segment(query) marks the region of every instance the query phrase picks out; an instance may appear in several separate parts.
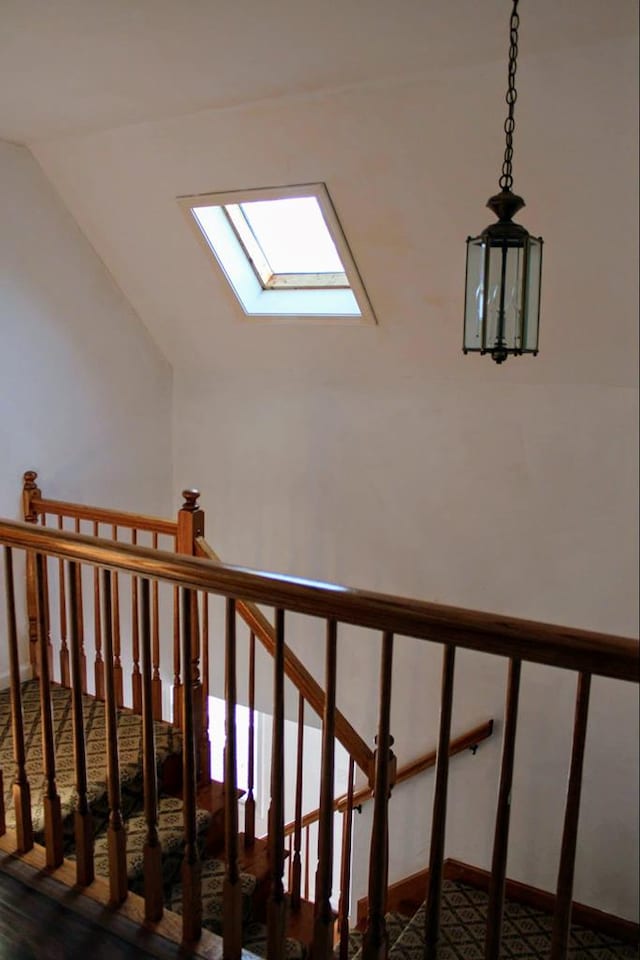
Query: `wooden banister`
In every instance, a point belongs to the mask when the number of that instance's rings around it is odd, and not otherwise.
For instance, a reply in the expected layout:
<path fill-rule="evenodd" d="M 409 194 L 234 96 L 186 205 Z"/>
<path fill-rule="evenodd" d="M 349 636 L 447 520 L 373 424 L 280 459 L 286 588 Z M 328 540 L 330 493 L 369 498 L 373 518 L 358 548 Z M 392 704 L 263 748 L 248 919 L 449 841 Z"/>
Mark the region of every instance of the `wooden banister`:
<path fill-rule="evenodd" d="M 317 714 L 322 718 L 324 711 L 325 695 L 323 690 L 292 650 L 287 646 L 285 650 L 285 673 Z M 335 725 L 336 737 L 355 761 L 371 782 L 373 773 L 373 752 L 340 711 L 336 711 Z M 273 657 L 275 648 L 275 630 L 255 603 L 244 601 L 237 601 L 237 612 Z M 198 538 L 196 542 L 199 554 L 204 558 L 216 563 L 221 563 L 218 553 L 202 538 Z"/>
<path fill-rule="evenodd" d="M 181 557 L 166 551 L 119 543 L 3 519 L 0 523 L 0 543 L 29 551 L 43 551 L 50 555 L 147 576 L 229 597 L 281 607 L 290 611 L 375 629 L 396 626 L 396 634 L 441 643 L 452 643 L 459 647 L 509 658 L 516 656 L 523 660 L 638 683 L 640 676 L 640 658 L 637 638 L 629 638 L 459 608 L 243 568 L 193 557 Z"/>
<path fill-rule="evenodd" d="M 176 536 L 176 522 L 151 516 L 121 511 L 89 505 L 56 500 L 34 496 L 30 501 L 32 509 L 39 514 L 68 517 L 108 525 L 171 536 Z"/>

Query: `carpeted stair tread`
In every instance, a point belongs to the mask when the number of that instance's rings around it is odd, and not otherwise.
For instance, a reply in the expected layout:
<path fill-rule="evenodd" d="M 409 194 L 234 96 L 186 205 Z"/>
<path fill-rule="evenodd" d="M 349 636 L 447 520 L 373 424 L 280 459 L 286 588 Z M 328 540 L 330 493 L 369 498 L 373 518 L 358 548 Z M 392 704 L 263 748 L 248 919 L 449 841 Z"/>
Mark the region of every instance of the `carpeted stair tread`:
<path fill-rule="evenodd" d="M 440 936 L 437 960 L 483 960 L 488 898 L 485 892 L 457 882 L 445 881 L 443 885 Z M 549 956 L 551 944 L 552 915 L 511 901 L 505 901 L 501 958 L 519 958 L 523 960 L 543 960 Z M 638 957 L 635 949 L 600 933 L 574 926 L 571 930 L 568 958 L 575 960 L 631 960 Z M 389 960 L 423 960 L 426 909 L 424 903 L 401 934 L 389 953 Z"/>
<path fill-rule="evenodd" d="M 71 702 L 71 690 L 55 685 L 51 689 L 52 708 L 56 753 L 56 781 L 60 797 L 65 830 L 65 849 L 72 844 L 73 814 L 76 799 Z M 44 820 L 42 803 L 44 784 L 39 683 L 32 680 L 21 684 L 27 770 L 31 791 L 33 824 L 37 841 L 42 842 Z M 108 812 L 106 794 L 105 703 L 86 694 L 83 698 L 83 714 L 86 744 L 88 789 L 92 812 L 98 821 L 106 818 Z M 117 714 L 122 803 L 124 816 L 139 806 L 142 786 L 142 725 L 141 716 L 120 709 Z M 14 829 L 15 823 L 11 778 L 6 774 L 14 768 L 9 689 L 0 691 L 0 768 L 5 770 L 5 802 L 7 826 Z M 182 741 L 180 733 L 167 723 L 153 722 L 159 771 L 168 756 L 181 753 Z"/>
<path fill-rule="evenodd" d="M 267 929 L 266 925 L 257 922 L 253 922 L 246 925 L 243 929 L 243 948 L 261 958 L 267 958 Z M 306 960 L 307 955 L 307 951 L 303 944 L 292 938 L 285 939 L 285 952 L 281 960 Z"/>
<path fill-rule="evenodd" d="M 160 797 L 158 805 L 158 831 L 162 852 L 163 885 L 168 886 L 175 881 L 181 866 L 184 846 L 183 805 L 181 800 L 171 797 Z M 135 892 L 143 892 L 144 845 L 147 833 L 147 825 L 144 813 L 138 813 L 127 819 L 125 823 L 127 838 L 127 872 L 130 888 Z M 108 846 L 107 833 L 103 832 L 96 838 L 94 848 L 95 874 L 109 878 Z M 201 847 L 211 819 L 210 812 L 197 809 L 196 814 L 196 826 Z"/>
<path fill-rule="evenodd" d="M 389 912 L 385 917 L 387 929 L 389 947 L 391 948 L 404 930 L 410 919 L 408 916 L 395 912 Z M 352 929 L 349 935 L 348 954 L 349 960 L 361 960 L 362 954 L 362 948 L 363 934 L 360 930 Z M 334 950 L 334 956 L 338 958 L 340 954 L 340 945 L 338 944 Z"/>
<path fill-rule="evenodd" d="M 203 860 L 201 866 L 202 910 L 202 918 L 203 926 L 219 935 L 222 935 L 223 903 L 223 889 L 226 867 L 224 862 L 216 859 Z M 256 878 L 249 873 L 240 873 L 240 879 L 242 898 L 242 913 L 243 925 L 248 924 L 251 919 L 252 907 L 252 899 L 256 886 Z M 177 914 L 182 914 L 182 886 L 178 883 L 172 887 L 166 901 L 166 906 Z"/>

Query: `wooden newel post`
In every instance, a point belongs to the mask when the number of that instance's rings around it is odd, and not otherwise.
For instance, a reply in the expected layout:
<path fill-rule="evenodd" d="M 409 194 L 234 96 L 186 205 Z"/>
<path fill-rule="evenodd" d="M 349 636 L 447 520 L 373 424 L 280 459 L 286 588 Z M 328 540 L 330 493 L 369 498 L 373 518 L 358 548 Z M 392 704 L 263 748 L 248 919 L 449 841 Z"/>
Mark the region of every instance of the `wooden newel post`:
<path fill-rule="evenodd" d="M 34 553 L 26 552 L 26 600 L 28 619 L 28 626 L 30 661 L 33 678 L 38 678 L 38 633 L 35 558 Z M 23 476 L 22 508 L 24 521 L 28 523 L 38 524 L 38 515 L 33 502 L 41 497 L 41 492 L 36 482 L 38 475 L 36 471 L 26 471 Z"/>
<path fill-rule="evenodd" d="M 208 714 L 207 705 L 203 699 L 203 687 L 200 672 L 200 629 L 198 613 L 198 595 L 194 590 L 191 594 L 192 599 L 191 622 L 191 664 L 181 663 L 182 680 L 178 669 L 174 678 L 174 716 L 181 713 L 183 694 L 181 684 L 190 683 L 192 691 L 194 734 L 196 749 L 197 776 L 200 781 L 204 772 L 209 769 L 208 758 L 208 724 L 206 720 Z M 182 491 L 184 502 L 178 513 L 177 520 L 176 553 L 191 556 L 196 556 L 196 538 L 204 536 L 205 522 L 205 514 L 198 504 L 200 493 L 197 489 L 187 489 Z M 180 664 L 180 646 L 174 652 L 174 663 Z"/>

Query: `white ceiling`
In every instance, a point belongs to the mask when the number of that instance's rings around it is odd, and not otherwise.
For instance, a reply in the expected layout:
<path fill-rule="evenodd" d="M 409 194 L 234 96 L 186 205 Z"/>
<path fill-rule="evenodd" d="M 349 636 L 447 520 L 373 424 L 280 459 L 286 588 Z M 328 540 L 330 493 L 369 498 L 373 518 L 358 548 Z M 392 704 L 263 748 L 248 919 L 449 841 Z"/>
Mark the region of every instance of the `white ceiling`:
<path fill-rule="evenodd" d="M 436 69 L 491 61 L 506 54 L 509 1 L 503 0 L 330 0 L 322 4 L 305 0 L 225 0 L 5 0 L 0 0 L 0 138 L 21 142 L 117 126 L 245 102 L 398 77 Z M 529 54 L 604 40 L 633 32 L 636 16 L 636 0 L 538 0 L 522 5 L 523 51 Z"/>
<path fill-rule="evenodd" d="M 445 376 L 521 382 L 635 382 L 637 228 L 632 197 L 637 189 L 637 0 L 540 0 L 522 4 L 514 186 L 528 201 L 520 221 L 545 239 L 541 355 L 496 365 L 460 355 L 465 238 L 491 220 L 483 204 L 496 187 L 502 155 L 509 0 L 349 0 L 321 5 L 292 0 L 215 2 L 202 0 L 0 0 L 0 137 L 26 142 L 133 307 L 174 366 L 207 372 L 357 378 Z M 218 271 L 208 263 L 175 200 L 180 195 L 317 181 L 326 182 L 380 323 L 379 328 L 287 328 L 242 322 L 237 302 Z M 615 336 L 602 336 L 602 317 L 615 317 Z M 616 245 L 601 240 L 611 219 L 616 222 Z"/>

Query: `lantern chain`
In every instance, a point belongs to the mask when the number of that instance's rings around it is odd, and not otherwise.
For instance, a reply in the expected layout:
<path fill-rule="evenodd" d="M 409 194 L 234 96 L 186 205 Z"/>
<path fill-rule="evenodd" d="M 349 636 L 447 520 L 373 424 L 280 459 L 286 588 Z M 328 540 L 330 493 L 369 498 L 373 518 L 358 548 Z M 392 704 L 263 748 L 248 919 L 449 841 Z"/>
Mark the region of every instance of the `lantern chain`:
<path fill-rule="evenodd" d="M 505 99 L 508 105 L 508 114 L 504 124 L 504 130 L 506 137 L 506 143 L 501 176 L 499 182 L 501 190 L 511 190 L 513 182 L 512 170 L 513 148 L 513 135 L 515 128 L 514 110 L 517 97 L 517 93 L 515 85 L 515 78 L 517 66 L 519 17 L 517 9 L 519 0 L 514 0 L 513 8 L 510 20 L 510 40 L 508 70 L 508 87 Z"/>

